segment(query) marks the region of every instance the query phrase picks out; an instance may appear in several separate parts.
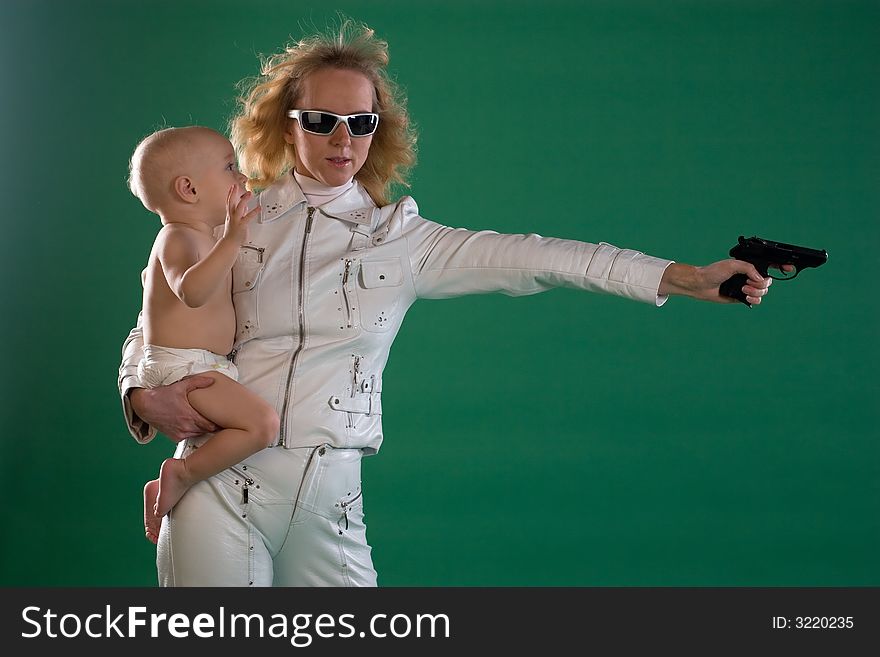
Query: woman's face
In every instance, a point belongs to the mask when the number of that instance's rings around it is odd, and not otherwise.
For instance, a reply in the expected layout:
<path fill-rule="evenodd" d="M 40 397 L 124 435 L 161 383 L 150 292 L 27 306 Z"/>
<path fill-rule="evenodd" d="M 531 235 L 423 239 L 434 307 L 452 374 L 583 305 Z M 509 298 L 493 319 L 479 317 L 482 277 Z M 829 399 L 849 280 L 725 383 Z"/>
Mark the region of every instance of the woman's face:
<path fill-rule="evenodd" d="M 301 129 L 297 120 L 290 118 L 284 137 L 286 142 L 295 146 L 295 171 L 331 186 L 339 186 L 349 181 L 366 162 L 373 135 L 353 138 L 344 122 L 340 122 L 331 135 L 319 135 L 306 132 Z M 315 71 L 303 80 L 302 93 L 295 107 L 287 109 L 320 110 L 342 115 L 373 112 L 374 87 L 367 77 L 356 71 L 331 68 Z"/>

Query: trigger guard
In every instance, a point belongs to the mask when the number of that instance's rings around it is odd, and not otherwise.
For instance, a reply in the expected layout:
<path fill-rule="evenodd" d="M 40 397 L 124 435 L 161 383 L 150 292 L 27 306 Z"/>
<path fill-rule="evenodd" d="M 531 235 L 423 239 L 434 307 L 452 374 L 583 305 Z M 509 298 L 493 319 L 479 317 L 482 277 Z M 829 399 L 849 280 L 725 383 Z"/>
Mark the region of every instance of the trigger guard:
<path fill-rule="evenodd" d="M 793 280 L 799 274 L 801 270 L 795 267 L 794 274 L 790 276 L 786 276 L 782 277 L 773 276 L 768 273 L 768 276 L 774 280 L 783 281 Z"/>

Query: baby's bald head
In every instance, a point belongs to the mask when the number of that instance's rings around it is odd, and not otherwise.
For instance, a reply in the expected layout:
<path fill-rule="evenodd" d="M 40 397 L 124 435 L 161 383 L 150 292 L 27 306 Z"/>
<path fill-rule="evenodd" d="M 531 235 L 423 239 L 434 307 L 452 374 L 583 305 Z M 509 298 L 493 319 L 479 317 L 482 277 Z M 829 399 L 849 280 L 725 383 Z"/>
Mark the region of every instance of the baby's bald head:
<path fill-rule="evenodd" d="M 173 182 L 177 177 L 190 174 L 198 159 L 200 142 L 206 138 L 226 137 L 211 129 L 199 126 L 169 128 L 157 131 L 144 138 L 137 146 L 130 160 L 129 187 L 133 194 L 140 199 L 144 206 L 152 212 L 159 213 L 174 197 Z"/>

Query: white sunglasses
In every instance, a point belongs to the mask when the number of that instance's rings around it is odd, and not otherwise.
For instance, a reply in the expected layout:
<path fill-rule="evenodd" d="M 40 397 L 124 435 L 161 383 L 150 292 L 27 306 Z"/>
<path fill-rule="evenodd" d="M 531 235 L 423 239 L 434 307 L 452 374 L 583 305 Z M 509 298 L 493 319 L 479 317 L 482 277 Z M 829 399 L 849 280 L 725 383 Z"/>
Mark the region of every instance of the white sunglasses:
<path fill-rule="evenodd" d="M 325 111 L 313 110 L 302 110 L 294 109 L 288 111 L 287 115 L 291 118 L 296 119 L 303 130 L 310 133 L 324 136 L 332 134 L 340 122 L 345 122 L 350 135 L 354 137 L 363 137 L 371 135 L 376 131 L 379 121 L 379 115 L 375 113 L 362 113 L 350 115 L 339 115 Z"/>

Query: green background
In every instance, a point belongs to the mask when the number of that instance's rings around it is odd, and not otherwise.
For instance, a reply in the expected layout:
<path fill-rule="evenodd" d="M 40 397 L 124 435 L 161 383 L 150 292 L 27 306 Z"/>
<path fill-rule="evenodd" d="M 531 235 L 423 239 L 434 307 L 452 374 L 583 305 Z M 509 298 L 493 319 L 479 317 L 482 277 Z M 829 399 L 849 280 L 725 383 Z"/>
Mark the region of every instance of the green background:
<path fill-rule="evenodd" d="M 137 140 L 157 127 L 197 123 L 223 129 L 234 107 L 235 82 L 258 72 L 258 58 L 332 18 L 337 9 L 374 27 L 390 44 L 392 72 L 408 92 L 411 114 L 420 130 L 420 155 L 411 190 L 425 216 L 450 225 L 608 242 L 696 265 L 722 259 L 741 233 L 828 250 L 829 264 L 774 287 L 767 303 L 751 310 L 674 298 L 662 309 L 566 289 L 514 300 L 500 295 L 417 303 L 392 349 L 384 385 L 385 445 L 364 467 L 368 532 L 381 585 L 726 586 L 880 586 L 880 451 L 878 447 L 877 249 L 880 202 L 880 6 L 877 2 L 653 1 L 412 2 L 111 2 L 0 2 L 2 82 L 3 360 L 0 459 L 0 586 L 153 586 L 155 549 L 142 538 L 141 489 L 172 449 L 166 438 L 140 447 L 126 434 L 115 386 L 120 347 L 140 308 L 140 274 L 159 223 L 125 189 L 127 160 Z"/>

